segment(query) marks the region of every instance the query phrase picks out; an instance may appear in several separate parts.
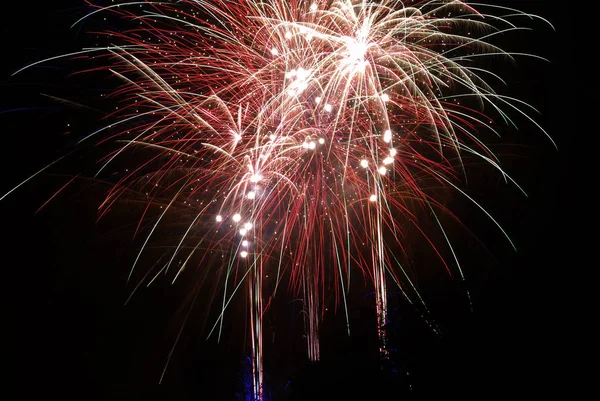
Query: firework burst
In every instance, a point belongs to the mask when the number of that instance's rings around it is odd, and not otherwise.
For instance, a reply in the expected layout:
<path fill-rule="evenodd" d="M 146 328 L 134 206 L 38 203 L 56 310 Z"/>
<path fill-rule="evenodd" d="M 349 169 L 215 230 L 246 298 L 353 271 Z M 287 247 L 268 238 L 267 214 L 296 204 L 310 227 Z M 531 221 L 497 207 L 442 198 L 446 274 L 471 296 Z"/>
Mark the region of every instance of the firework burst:
<path fill-rule="evenodd" d="M 460 189 L 465 158 L 476 158 L 495 167 L 505 179 L 512 182 L 481 138 L 480 131 L 495 132 L 485 108 L 498 119 L 513 124 L 506 110 L 528 117 L 529 105 L 495 92 L 489 81 L 502 81 L 478 62 L 483 56 L 511 58 L 510 54 L 490 43 L 495 34 L 518 28 L 505 17 L 489 15 L 462 1 L 277 1 L 188 0 L 176 2 L 129 2 L 97 8 L 85 18 L 109 11 L 136 24 L 133 29 L 106 33 L 113 45 L 76 54 L 102 61 L 97 69 L 110 70 L 123 84 L 111 95 L 121 102 L 113 123 L 81 139 L 115 140 L 122 145 L 102 160 L 99 175 L 112 163 L 144 147 L 152 154 L 113 184 L 100 208 L 101 217 L 122 199 L 136 197 L 145 205 L 138 228 L 144 240 L 131 267 L 130 280 L 137 277 L 146 247 L 164 223 L 176 221 L 180 231 L 168 254 L 152 273 L 143 275 L 147 283 L 164 273 L 177 280 L 191 263 L 208 270 L 213 263 L 208 254 L 220 253 L 225 268 L 221 312 L 210 333 L 220 333 L 227 305 L 246 287 L 251 315 L 253 393 L 256 399 L 263 398 L 263 316 L 285 278 L 288 288 L 304 300 L 308 358 L 319 360 L 319 327 L 330 291 L 347 316 L 347 294 L 356 271 L 370 278 L 374 287 L 381 355 L 387 358 L 387 285 L 397 285 L 410 301 L 427 309 L 403 264 L 401 256 L 415 229 L 437 254 L 439 245 L 450 249 L 453 261 L 440 260 L 450 274 L 463 274 L 438 216 L 452 214 L 431 188 L 446 187 L 467 198 L 508 237 L 491 215 Z M 435 244 L 417 222 L 426 214 L 443 234 L 444 244 Z M 494 8 L 509 14 L 526 15 L 508 9 Z"/>

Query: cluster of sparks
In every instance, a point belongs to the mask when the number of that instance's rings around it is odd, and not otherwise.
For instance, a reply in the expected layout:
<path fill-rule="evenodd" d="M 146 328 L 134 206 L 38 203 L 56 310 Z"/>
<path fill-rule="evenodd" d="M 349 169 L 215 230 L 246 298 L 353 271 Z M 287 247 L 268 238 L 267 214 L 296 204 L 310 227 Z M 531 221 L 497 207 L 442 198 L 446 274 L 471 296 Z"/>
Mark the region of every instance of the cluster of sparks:
<path fill-rule="evenodd" d="M 147 243 L 171 212 L 185 227 L 166 259 L 148 278 L 175 270 L 175 280 L 191 262 L 208 268 L 210 252 L 222 253 L 226 273 L 223 285 L 222 311 L 212 330 L 220 330 L 227 306 L 245 285 L 250 302 L 254 398 L 263 399 L 263 316 L 285 276 L 289 288 L 304 299 L 307 350 L 310 360 L 319 360 L 319 325 L 324 313 L 326 296 L 332 290 L 337 304 L 347 311 L 347 295 L 354 270 L 372 279 L 382 357 L 386 357 L 387 281 L 399 286 L 409 299 L 424 304 L 399 258 L 408 239 L 408 224 L 414 228 L 423 213 L 435 221 L 454 260 L 442 264 L 463 274 L 437 215 L 450 213 L 428 188 L 444 186 L 468 197 L 459 187 L 464 155 L 477 158 L 496 168 L 508 180 L 498 161 L 478 136 L 479 131 L 495 132 L 489 117 L 480 112 L 484 106 L 510 125 L 506 107 L 527 117 L 518 100 L 496 94 L 486 80 L 502 80 L 475 62 L 485 55 L 512 57 L 486 40 L 501 32 L 518 28 L 505 18 L 483 14 L 461 0 L 414 1 L 409 5 L 397 0 L 366 1 L 188 0 L 173 2 L 128 2 L 95 9 L 94 13 L 111 11 L 139 25 L 125 32 L 109 32 L 111 41 L 120 44 L 80 54 L 104 50 L 110 55 L 109 69 L 124 83 L 114 95 L 123 100 L 110 130 L 123 145 L 105 158 L 100 171 L 131 149 L 148 148 L 153 155 L 119 178 L 100 208 L 105 214 L 121 197 L 139 193 L 148 205 L 139 224 L 152 214 L 152 222 L 132 267 L 130 278 L 138 268 Z M 85 140 L 109 130 L 107 126 L 89 135 Z M 483 208 L 469 198 L 478 209 L 497 224 Z M 158 215 L 151 212 L 152 205 L 161 205 Z M 510 9 L 507 14 L 524 15 Z"/>

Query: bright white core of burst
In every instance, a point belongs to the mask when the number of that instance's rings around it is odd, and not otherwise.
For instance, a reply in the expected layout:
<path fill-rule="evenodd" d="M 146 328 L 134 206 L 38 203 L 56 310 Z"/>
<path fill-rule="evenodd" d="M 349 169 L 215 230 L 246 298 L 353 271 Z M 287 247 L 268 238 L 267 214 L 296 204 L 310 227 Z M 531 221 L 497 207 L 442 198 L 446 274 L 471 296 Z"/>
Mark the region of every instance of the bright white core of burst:
<path fill-rule="evenodd" d="M 233 135 L 235 141 L 239 141 L 243 138 L 242 137 L 239 133 L 232 131 Z"/>
<path fill-rule="evenodd" d="M 367 51 L 367 44 L 362 40 L 348 37 L 346 40 L 347 61 L 350 63 L 358 63 L 363 61 Z"/>
<path fill-rule="evenodd" d="M 384 133 L 384 137 L 383 138 L 386 143 L 390 142 L 392 137 L 392 134 L 390 130 L 386 130 Z"/>
<path fill-rule="evenodd" d="M 234 214 L 232 218 L 234 222 L 239 222 L 241 219 L 241 215 L 239 213 L 235 213 L 237 214 Z"/>

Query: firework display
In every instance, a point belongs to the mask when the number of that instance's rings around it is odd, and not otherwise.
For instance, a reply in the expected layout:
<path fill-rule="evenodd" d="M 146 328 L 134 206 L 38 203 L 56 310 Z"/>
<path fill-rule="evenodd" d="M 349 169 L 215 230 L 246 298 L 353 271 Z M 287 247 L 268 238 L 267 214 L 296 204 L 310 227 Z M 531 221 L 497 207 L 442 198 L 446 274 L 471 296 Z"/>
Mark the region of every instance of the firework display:
<path fill-rule="evenodd" d="M 510 17 L 540 18 L 507 8 L 450 0 L 423 1 L 417 0 L 276 1 L 187 0 L 174 2 L 135 1 L 95 7 L 85 18 L 111 13 L 133 24 L 130 30 L 103 32 L 113 45 L 68 55 L 96 59 L 97 69 L 108 71 L 122 83 L 111 96 L 119 102 L 110 126 L 103 126 L 79 141 L 116 142 L 120 145 L 103 159 L 97 173 L 100 177 L 110 165 L 133 155 L 142 162 L 117 179 L 100 207 L 101 218 L 127 197 L 144 205 L 136 234 L 144 238 L 130 269 L 130 281 L 148 284 L 164 274 L 171 280 L 188 280 L 186 269 L 193 265 L 201 270 L 224 268 L 219 315 L 207 335 L 220 335 L 227 308 L 235 297 L 249 297 L 253 398 L 264 399 L 263 318 L 279 291 L 290 291 L 303 300 L 307 356 L 312 362 L 320 359 L 319 329 L 328 305 L 344 314 L 351 334 L 347 308 L 351 281 L 368 277 L 374 294 L 381 359 L 388 358 L 388 288 L 397 287 L 410 302 L 427 309 L 402 256 L 406 245 L 418 240 L 435 255 L 450 275 L 464 276 L 440 216 L 456 218 L 435 189 L 444 188 L 468 201 L 512 244 L 508 234 L 485 208 L 461 189 L 467 161 L 475 159 L 495 168 L 504 180 L 513 182 L 482 138 L 481 132 L 495 135 L 495 120 L 510 125 L 512 112 L 536 125 L 525 102 L 497 93 L 494 86 L 503 79 L 486 67 L 485 59 L 506 60 L 514 55 L 492 43 L 495 35 L 518 28 Z M 143 262 L 148 247 L 168 221 L 178 223 L 173 242 L 150 271 Z M 418 223 L 427 217 L 443 242 L 435 241 Z M 453 256 L 446 261 L 439 247 Z"/>

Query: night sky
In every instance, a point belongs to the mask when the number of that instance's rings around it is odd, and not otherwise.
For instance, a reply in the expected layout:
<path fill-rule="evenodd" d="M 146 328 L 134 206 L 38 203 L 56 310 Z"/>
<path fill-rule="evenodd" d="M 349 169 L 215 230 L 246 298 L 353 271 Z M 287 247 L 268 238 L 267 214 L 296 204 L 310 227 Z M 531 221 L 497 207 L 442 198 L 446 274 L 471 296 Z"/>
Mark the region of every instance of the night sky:
<path fill-rule="evenodd" d="M 419 270 L 419 287 L 442 334 L 434 335 L 414 308 L 390 285 L 392 358 L 385 367 L 378 360 L 373 297 L 368 286 L 357 279 L 349 302 L 352 336 L 346 336 L 343 310 L 328 313 L 322 327 L 322 362 L 310 365 L 306 360 L 300 311 L 289 294 L 281 293 L 266 321 L 265 364 L 267 385 L 274 400 L 355 399 L 422 399 L 437 396 L 488 399 L 501 395 L 515 397 L 553 394 L 564 379 L 566 339 L 572 313 L 565 299 L 571 268 L 577 268 L 581 245 L 574 194 L 573 144 L 576 131 L 574 84 L 569 82 L 571 57 L 563 51 L 569 36 L 566 16 L 543 0 L 494 2 L 537 14 L 551 21 L 556 31 L 541 23 L 522 21 L 535 30 L 499 39 L 505 50 L 534 53 L 551 61 L 518 58 L 516 66 L 500 61 L 497 69 L 510 84 L 500 92 L 527 101 L 542 112 L 536 119 L 556 141 L 559 150 L 532 124 L 519 120 L 520 131 L 503 130 L 503 139 L 492 144 L 505 168 L 530 195 L 525 197 L 490 170 L 472 171 L 469 186 L 515 241 L 517 253 L 490 221 L 463 201 L 455 204 L 458 214 L 475 237 L 456 229 L 454 242 L 467 276 L 467 284 L 449 276 L 433 256 L 414 250 L 414 269 Z M 149 288 L 142 288 L 124 305 L 133 287 L 125 282 L 137 250 L 131 237 L 133 217 L 124 208 L 97 222 L 97 208 L 108 185 L 90 179 L 96 161 L 103 156 L 101 148 L 87 145 L 0 202 L 2 266 L 12 312 L 4 323 L 14 335 L 15 361 L 6 369 L 17 371 L 15 400 L 42 396 L 65 400 L 228 400 L 244 389 L 244 362 L 250 346 L 246 333 L 247 307 L 241 299 L 227 314 L 222 342 L 205 336 L 215 317 L 203 306 L 210 306 L 211 290 L 204 291 L 183 330 L 162 384 L 158 383 L 169 352 L 180 329 L 194 283 L 184 281 L 171 286 L 167 280 Z M 77 62 L 51 62 L 11 77 L 13 72 L 31 62 L 94 45 L 92 27 L 68 28 L 84 12 L 80 1 L 16 2 L 3 9 L 0 120 L 2 143 L 0 194 L 4 194 L 33 173 L 73 149 L 75 140 L 102 125 L 100 119 L 113 105 L 99 96 L 114 87 L 114 80 L 75 76 Z M 36 212 L 62 185 L 81 172 L 82 176 L 40 211 Z M 470 291 L 474 311 L 470 311 L 465 289 Z"/>

